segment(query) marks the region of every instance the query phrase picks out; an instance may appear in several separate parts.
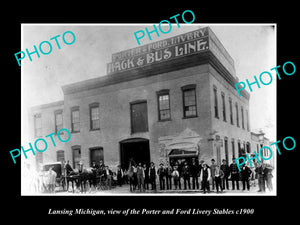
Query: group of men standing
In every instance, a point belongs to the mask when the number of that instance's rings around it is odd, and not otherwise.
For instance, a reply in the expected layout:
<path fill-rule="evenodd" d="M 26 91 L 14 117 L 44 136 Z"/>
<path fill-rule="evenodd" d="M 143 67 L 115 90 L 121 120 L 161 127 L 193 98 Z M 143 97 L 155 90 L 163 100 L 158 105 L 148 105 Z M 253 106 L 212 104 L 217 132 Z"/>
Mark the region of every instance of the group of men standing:
<path fill-rule="evenodd" d="M 206 164 L 203 160 L 199 163 L 193 158 L 190 164 L 186 161 L 176 161 L 172 166 L 161 163 L 157 169 L 152 161 L 150 167 L 139 164 L 136 168 L 136 173 L 138 184 L 138 189 L 141 191 L 148 190 L 150 184 L 152 190 L 156 190 L 156 182 L 158 181 L 160 190 L 185 190 L 189 189 L 200 190 L 204 193 L 212 191 L 216 189 L 216 193 L 221 193 L 225 189 L 229 190 L 229 179 L 232 183 L 231 188 L 233 190 L 240 190 L 240 182 L 241 180 L 243 190 L 247 190 L 250 191 L 250 178 L 254 177 L 254 171 L 258 175 L 259 191 L 265 191 L 263 184 L 264 184 L 261 177 L 261 173 L 272 174 L 272 170 L 261 172 L 260 166 L 253 170 L 247 165 L 245 165 L 239 170 L 234 159 L 229 166 L 224 158 L 221 165 L 217 165 L 213 158 L 210 165 Z M 271 178 L 267 179 L 264 178 L 268 187 L 272 187 L 272 183 Z"/>
<path fill-rule="evenodd" d="M 209 192 L 216 189 L 217 193 L 223 192 L 225 188 L 229 191 L 229 177 L 232 181 L 232 190 L 235 190 L 235 185 L 238 191 L 239 189 L 239 181 L 241 177 L 243 185 L 243 191 L 247 186 L 247 190 L 250 190 L 250 185 L 249 181 L 252 171 L 248 166 L 244 166 L 240 173 L 234 159 L 232 164 L 228 165 L 225 159 L 222 160 L 222 166 L 217 165 L 213 158 L 210 165 L 206 164 L 202 159 L 199 164 L 194 158 L 189 166 L 188 161 L 176 162 L 174 166 L 165 166 L 161 164 L 157 171 L 159 179 L 160 189 L 163 190 L 168 189 L 172 189 L 172 177 L 175 190 L 183 188 L 185 190 L 190 189 L 199 190 L 201 184 L 201 189 L 204 193 Z M 183 187 L 182 184 L 182 180 L 183 182 Z M 167 184 L 165 187 L 165 183 Z"/>
<path fill-rule="evenodd" d="M 273 167 L 270 166 L 263 163 L 251 168 L 245 163 L 239 170 L 234 158 L 229 166 L 224 158 L 221 165 L 217 165 L 214 159 L 212 159 L 209 165 L 202 160 L 199 163 L 195 158 L 189 163 L 185 160 L 178 160 L 171 165 L 161 163 L 157 169 L 152 161 L 148 167 L 146 164 L 137 163 L 139 164 L 132 163 L 128 170 L 123 170 L 120 165 L 114 173 L 101 160 L 99 165 L 93 162 L 92 168 L 96 171 L 101 171 L 106 184 L 107 189 L 111 189 L 112 177 L 116 176 L 117 185 L 122 186 L 123 182 L 133 184 L 133 191 L 139 190 L 140 191 L 152 190 L 156 191 L 158 182 L 160 190 L 200 190 L 204 193 L 216 190 L 217 193 L 222 193 L 225 189 L 229 190 L 229 180 L 231 180 L 231 190 L 240 190 L 240 180 L 242 183 L 242 191 L 246 190 L 250 191 L 250 180 L 254 180 L 254 185 L 256 177 L 258 180 L 259 192 L 265 192 L 267 187 L 271 191 L 273 190 L 272 181 L 272 173 Z M 68 162 L 65 166 L 68 175 L 69 170 Z"/>

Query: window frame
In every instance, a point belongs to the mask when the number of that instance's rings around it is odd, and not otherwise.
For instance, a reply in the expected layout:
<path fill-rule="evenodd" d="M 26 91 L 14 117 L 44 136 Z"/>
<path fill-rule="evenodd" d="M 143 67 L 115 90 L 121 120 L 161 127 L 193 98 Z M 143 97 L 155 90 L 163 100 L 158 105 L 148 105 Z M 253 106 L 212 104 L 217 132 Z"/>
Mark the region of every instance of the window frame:
<path fill-rule="evenodd" d="M 232 154 L 232 158 L 236 158 L 235 144 L 235 141 L 233 137 L 231 140 L 231 142 Z"/>
<path fill-rule="evenodd" d="M 181 86 L 182 96 L 182 103 L 183 115 L 183 119 L 195 118 L 198 117 L 197 103 L 197 99 L 196 84 L 188 84 L 190 85 L 186 85 L 182 87 Z M 193 90 L 194 92 L 195 101 L 195 105 L 190 105 L 186 106 L 185 103 L 186 103 L 185 100 L 185 92 L 190 91 Z M 186 112 L 185 107 L 191 107 L 189 106 L 194 106 L 195 108 L 195 115 L 186 115 Z"/>
<path fill-rule="evenodd" d="M 214 103 L 214 117 L 218 119 L 219 119 L 219 115 L 218 104 L 218 96 L 217 92 L 218 92 L 217 88 L 214 84 L 213 89 L 213 97 L 214 101 L 213 99 Z"/>
<path fill-rule="evenodd" d="M 95 151 L 99 150 L 100 152 L 100 158 L 99 162 L 94 162 L 99 165 L 100 160 L 102 160 L 103 163 L 104 161 L 104 148 L 101 146 L 97 146 L 93 147 L 90 147 L 89 150 L 89 155 L 90 165 L 91 167 L 94 160 L 92 158 L 92 152 Z"/>
<path fill-rule="evenodd" d="M 55 110 L 54 113 L 54 122 L 55 130 L 55 134 L 57 134 L 59 130 L 63 128 L 63 110 L 61 109 L 57 110 Z M 62 128 L 58 129 L 57 120 L 56 122 L 57 115 L 59 115 L 60 114 L 62 118 L 62 122 L 61 127 Z"/>
<path fill-rule="evenodd" d="M 37 113 L 35 114 L 34 115 L 34 136 L 37 137 L 42 137 L 42 115 L 41 113 Z M 41 119 L 40 120 L 41 126 L 40 128 L 37 128 L 37 118 Z M 40 134 L 38 134 L 37 130 L 40 129 Z"/>
<path fill-rule="evenodd" d="M 221 92 L 221 96 L 222 106 L 222 111 L 223 121 L 226 122 L 227 122 L 226 109 L 225 94 L 224 92 Z"/>
<path fill-rule="evenodd" d="M 65 161 L 65 151 L 63 150 L 57 150 L 56 153 L 56 161 L 59 162 Z M 59 160 L 59 158 L 64 158 L 61 160 Z M 61 154 L 63 154 L 63 157 L 61 157 Z"/>
<path fill-rule="evenodd" d="M 236 113 L 236 117 L 237 127 L 241 127 L 239 125 L 239 117 L 238 108 L 238 104 L 236 101 L 235 105 Z"/>
<path fill-rule="evenodd" d="M 247 131 L 249 132 L 250 131 L 249 124 L 249 112 L 247 108 L 246 110 L 246 119 Z"/>
<path fill-rule="evenodd" d="M 79 133 L 80 131 L 80 110 L 79 106 L 75 106 L 73 107 L 72 107 L 70 111 L 71 111 L 71 133 Z M 74 130 L 73 116 L 73 112 L 76 112 L 74 111 L 78 111 L 79 117 L 79 123 L 78 121 L 79 125 L 79 130 Z"/>
<path fill-rule="evenodd" d="M 140 133 L 150 132 L 149 131 L 149 126 L 148 109 L 148 103 L 146 99 L 141 99 L 143 100 L 137 100 L 129 103 L 130 105 L 130 116 L 131 130 L 131 134 Z M 133 120 L 132 109 L 133 105 L 138 104 L 144 104 L 142 103 L 146 103 L 146 107 L 147 111 L 146 110 L 147 116 L 147 120 L 146 129 L 143 131 L 134 131 L 133 124 Z"/>
<path fill-rule="evenodd" d="M 75 146 L 71 146 L 72 152 L 72 160 L 73 168 L 76 169 L 74 168 L 78 169 L 76 165 L 75 158 L 75 151 L 79 150 L 77 151 L 80 151 L 77 153 L 81 156 L 80 157 L 79 163 L 82 159 L 82 152 L 81 145 L 73 145 Z"/>
<path fill-rule="evenodd" d="M 242 124 L 242 129 L 245 129 L 244 120 L 244 110 L 243 106 L 241 106 L 241 110 Z"/>
<path fill-rule="evenodd" d="M 156 92 L 157 96 L 157 101 L 158 117 L 158 121 L 161 122 L 166 121 L 170 121 L 171 119 L 171 109 L 170 96 L 169 89 L 164 89 Z M 164 95 L 168 95 L 168 109 L 160 109 L 160 97 L 162 96 L 166 96 Z M 165 111 L 168 110 L 169 112 L 169 118 L 163 119 L 161 117 L 161 111 Z"/>
<path fill-rule="evenodd" d="M 233 125 L 234 125 L 233 115 L 232 100 L 230 96 L 229 99 L 229 107 L 230 113 L 229 111 L 230 115 L 230 124 Z"/>
<path fill-rule="evenodd" d="M 90 131 L 100 130 L 100 109 L 99 104 L 100 103 L 97 102 L 89 104 L 89 111 L 90 127 Z M 93 121 L 97 121 L 95 120 L 93 120 L 92 117 L 92 109 L 95 109 L 93 108 L 98 108 L 98 119 L 97 119 L 99 122 L 99 126 L 98 128 L 94 128 L 93 125 Z"/>

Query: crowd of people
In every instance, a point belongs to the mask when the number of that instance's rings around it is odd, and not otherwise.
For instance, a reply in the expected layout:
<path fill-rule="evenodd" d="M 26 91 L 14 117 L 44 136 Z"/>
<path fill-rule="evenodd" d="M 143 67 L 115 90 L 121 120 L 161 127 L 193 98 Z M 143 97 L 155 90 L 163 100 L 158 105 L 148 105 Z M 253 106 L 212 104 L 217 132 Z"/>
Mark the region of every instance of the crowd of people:
<path fill-rule="evenodd" d="M 242 185 L 242 191 L 250 191 L 250 186 L 256 186 L 256 178 L 258 181 L 259 192 L 265 192 L 267 187 L 269 191 L 273 191 L 272 180 L 272 173 L 273 167 L 264 163 L 259 164 L 254 167 L 249 167 L 248 164 L 244 164 L 239 171 L 234 158 L 230 166 L 224 158 L 221 165 L 217 165 L 214 159 L 211 159 L 210 166 L 202 160 L 199 163 L 196 159 L 192 159 L 191 164 L 184 160 L 178 160 L 172 165 L 164 165 L 162 162 L 157 169 L 152 161 L 148 167 L 146 164 L 137 163 L 133 163 L 130 165 L 128 170 L 123 170 L 119 165 L 116 174 L 117 183 L 121 186 L 124 183 L 130 183 L 130 191 L 137 192 L 135 191 L 144 192 L 148 190 L 152 191 L 156 191 L 159 185 L 159 190 L 200 190 L 206 193 L 216 190 L 217 193 L 221 193 L 225 190 L 230 190 L 230 180 L 231 182 L 231 190 L 240 190 L 240 182 Z"/>
<path fill-rule="evenodd" d="M 110 169 L 102 160 L 98 163 L 92 161 L 91 171 L 97 171 L 101 179 L 103 187 L 108 190 L 116 186 L 121 186 L 129 183 L 131 192 L 155 192 L 158 190 L 198 190 L 204 193 L 214 192 L 221 193 L 225 190 L 240 190 L 241 185 L 243 191 L 250 191 L 250 188 L 254 187 L 258 184 L 258 192 L 266 192 L 267 188 L 271 193 L 273 190 L 272 179 L 273 177 L 272 172 L 274 168 L 271 165 L 264 163 L 255 164 L 252 168 L 246 163 L 239 170 L 234 158 L 229 166 L 224 158 L 221 165 L 217 165 L 214 159 L 211 159 L 209 165 L 202 160 L 199 162 L 194 158 L 190 161 L 180 159 L 170 164 L 165 164 L 161 163 L 157 168 L 153 162 L 148 165 L 131 161 L 127 169 L 122 169 L 119 164 L 116 169 Z M 43 192 L 48 192 L 53 193 L 55 188 L 55 181 L 57 174 L 51 165 L 47 171 L 42 170 L 43 186 Z M 63 167 L 62 176 L 69 175 L 73 170 L 68 161 L 63 163 Z M 84 165 L 80 163 L 77 169 L 79 174 L 84 170 Z"/>

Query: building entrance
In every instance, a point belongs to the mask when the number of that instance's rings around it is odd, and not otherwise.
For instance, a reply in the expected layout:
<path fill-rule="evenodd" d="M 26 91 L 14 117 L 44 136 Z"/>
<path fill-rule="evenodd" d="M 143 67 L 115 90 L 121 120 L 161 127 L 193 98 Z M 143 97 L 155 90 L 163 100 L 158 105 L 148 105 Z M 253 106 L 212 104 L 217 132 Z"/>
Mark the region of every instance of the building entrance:
<path fill-rule="evenodd" d="M 120 155 L 121 167 L 124 169 L 128 169 L 130 159 L 131 160 L 133 160 L 136 164 L 140 163 L 149 165 L 150 161 L 150 154 L 149 141 L 148 139 L 138 138 L 132 138 L 134 139 L 129 139 L 121 141 L 120 144 Z"/>
<path fill-rule="evenodd" d="M 189 151 L 178 149 L 173 149 L 169 154 L 169 163 L 172 167 L 173 166 L 177 163 L 178 164 L 182 164 L 182 166 L 184 162 L 188 162 L 187 163 L 189 166 L 192 165 L 192 161 L 195 160 L 195 161 L 198 165 L 198 153 L 195 151 Z"/>

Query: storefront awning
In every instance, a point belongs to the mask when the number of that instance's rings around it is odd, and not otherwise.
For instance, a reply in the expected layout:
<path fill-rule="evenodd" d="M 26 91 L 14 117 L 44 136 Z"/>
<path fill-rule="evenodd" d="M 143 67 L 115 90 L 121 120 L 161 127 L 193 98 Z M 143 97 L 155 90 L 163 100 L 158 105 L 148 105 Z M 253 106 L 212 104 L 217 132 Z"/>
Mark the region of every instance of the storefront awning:
<path fill-rule="evenodd" d="M 167 151 L 169 157 L 194 157 L 198 155 L 198 152 L 201 138 L 200 135 L 188 128 L 178 135 L 174 136 L 167 136 L 159 138 L 159 143 L 161 147 L 161 150 Z"/>
<path fill-rule="evenodd" d="M 179 149 L 174 149 L 170 151 L 169 156 L 169 157 L 173 158 L 192 157 L 197 157 L 198 155 L 198 151 L 191 151 Z"/>

